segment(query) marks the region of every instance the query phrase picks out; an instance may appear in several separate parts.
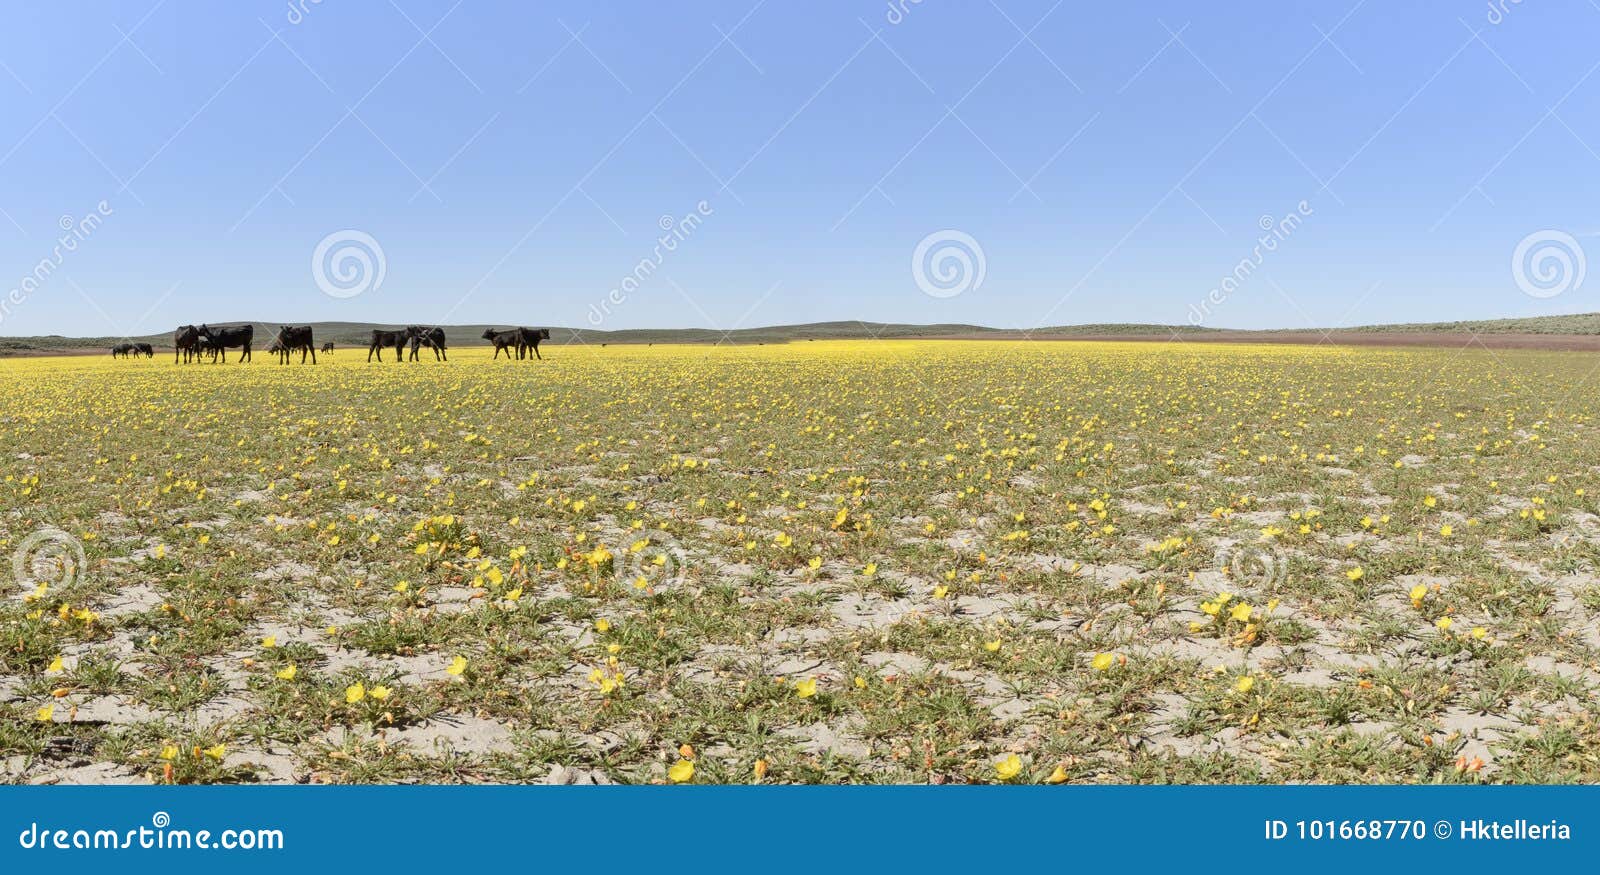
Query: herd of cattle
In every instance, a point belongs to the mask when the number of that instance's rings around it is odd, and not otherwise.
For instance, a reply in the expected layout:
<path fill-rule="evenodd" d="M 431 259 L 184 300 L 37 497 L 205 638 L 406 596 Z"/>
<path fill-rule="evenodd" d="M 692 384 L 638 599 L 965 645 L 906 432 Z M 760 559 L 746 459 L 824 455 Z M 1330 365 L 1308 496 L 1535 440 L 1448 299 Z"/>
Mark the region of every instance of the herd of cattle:
<path fill-rule="evenodd" d="M 240 362 L 251 362 L 255 333 L 254 325 L 215 328 L 202 324 L 181 326 L 173 334 L 175 362 L 198 362 L 204 355 L 212 362 L 226 362 L 227 350 L 238 349 Z M 409 361 L 419 361 L 419 350 L 426 347 L 433 351 L 437 360 L 447 361 L 445 330 L 439 327 L 414 325 L 398 330 L 373 330 L 368 348 L 368 362 L 375 356 L 381 363 L 384 349 L 393 349 L 396 362 L 404 361 L 409 346 Z M 504 330 L 488 329 L 481 336 L 495 347 L 496 360 L 503 351 L 508 358 L 524 359 L 530 354 L 542 360 L 538 345 L 551 337 L 550 330 L 519 327 Z M 317 352 L 311 326 L 285 326 L 279 328 L 266 348 L 266 353 L 278 355 L 280 364 L 288 364 L 292 353 L 299 351 L 302 365 L 308 358 L 315 365 Z M 111 348 L 113 358 L 138 356 L 153 357 L 154 349 L 148 343 L 124 343 Z M 321 353 L 332 353 L 334 343 L 322 344 Z"/>
<path fill-rule="evenodd" d="M 122 357 L 126 358 L 131 357 L 142 356 L 153 359 L 154 349 L 149 343 L 123 343 L 112 348 L 111 353 L 113 358 Z"/>

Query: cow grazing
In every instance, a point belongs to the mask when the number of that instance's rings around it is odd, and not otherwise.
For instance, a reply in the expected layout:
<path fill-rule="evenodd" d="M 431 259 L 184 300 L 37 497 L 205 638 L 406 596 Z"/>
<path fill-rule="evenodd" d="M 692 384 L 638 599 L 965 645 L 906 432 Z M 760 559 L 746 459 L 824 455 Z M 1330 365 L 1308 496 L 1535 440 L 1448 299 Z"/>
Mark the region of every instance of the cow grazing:
<path fill-rule="evenodd" d="M 426 344 L 433 349 L 437 361 L 441 360 L 448 361 L 448 357 L 446 353 L 446 337 L 443 329 L 435 326 L 426 326 L 412 325 L 406 329 L 411 338 L 411 361 L 417 361 L 417 351 L 421 345 Z"/>
<path fill-rule="evenodd" d="M 390 348 L 394 350 L 396 363 L 403 362 L 403 347 L 409 339 L 409 333 L 405 330 L 392 331 L 382 330 L 372 330 L 369 346 L 368 363 L 376 352 L 379 363 L 383 362 L 382 353 L 383 348 Z"/>
<path fill-rule="evenodd" d="M 201 337 L 208 339 L 210 347 L 220 352 L 222 362 L 226 364 L 226 349 L 231 348 L 239 348 L 241 352 L 239 359 L 240 363 L 252 361 L 253 325 L 247 324 L 242 326 L 212 329 L 207 325 L 202 325 L 198 330 Z"/>
<path fill-rule="evenodd" d="M 316 364 L 316 355 L 312 328 L 308 326 L 295 327 L 284 326 L 279 328 L 274 342 L 280 359 L 280 364 L 287 364 L 291 353 L 297 350 L 301 352 L 301 364 L 304 364 L 309 354 L 312 364 Z"/>
<path fill-rule="evenodd" d="M 116 358 L 120 357 L 126 358 L 131 356 L 135 349 L 134 345 L 130 343 L 123 343 L 115 346 L 111 348 L 111 357 Z"/>
<path fill-rule="evenodd" d="M 541 341 L 550 339 L 551 335 L 549 328 L 532 329 L 520 326 L 517 330 L 520 341 L 519 345 L 518 358 L 523 358 L 529 350 L 541 361 L 543 356 L 539 354 L 539 346 Z"/>
<path fill-rule="evenodd" d="M 175 364 L 177 364 L 181 354 L 183 362 L 188 362 L 196 358 L 199 338 L 198 329 L 192 325 L 184 325 L 175 330 L 173 338 L 175 351 Z"/>
<path fill-rule="evenodd" d="M 331 342 L 327 342 L 323 344 L 321 352 L 324 354 L 330 354 L 334 351 L 335 345 Z"/>
<path fill-rule="evenodd" d="M 135 353 L 144 355 L 147 358 L 153 358 L 153 348 L 151 344 L 141 342 L 133 344 Z"/>
<path fill-rule="evenodd" d="M 503 350 L 509 360 L 512 356 L 513 351 L 517 351 L 519 359 L 522 347 L 520 330 L 516 329 L 498 331 L 494 329 L 486 329 L 482 337 L 493 345 L 495 349 L 494 359 L 498 359 Z"/>

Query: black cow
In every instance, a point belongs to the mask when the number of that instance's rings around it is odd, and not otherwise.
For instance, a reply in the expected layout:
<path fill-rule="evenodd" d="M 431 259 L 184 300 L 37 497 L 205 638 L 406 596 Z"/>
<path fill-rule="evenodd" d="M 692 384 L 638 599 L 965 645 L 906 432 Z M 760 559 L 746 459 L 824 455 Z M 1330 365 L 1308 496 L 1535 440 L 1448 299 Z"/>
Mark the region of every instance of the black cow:
<path fill-rule="evenodd" d="M 223 348 L 220 341 L 208 336 L 201 336 L 196 339 L 193 355 L 197 362 L 202 355 L 207 357 L 210 362 L 215 363 Z"/>
<path fill-rule="evenodd" d="M 115 346 L 111 348 L 111 357 L 116 358 L 120 357 L 126 358 L 131 356 L 135 349 L 133 343 L 123 343 Z"/>
<path fill-rule="evenodd" d="M 521 358 L 522 341 L 521 334 L 518 329 L 512 329 L 501 331 L 487 328 L 481 336 L 495 347 L 495 360 L 503 350 L 510 360 L 514 350 L 518 353 L 517 357 Z"/>
<path fill-rule="evenodd" d="M 254 327 L 249 324 L 237 327 L 229 327 L 213 329 L 203 324 L 198 330 L 201 337 L 206 338 L 209 342 L 209 346 L 220 352 L 222 362 L 226 364 L 226 349 L 231 348 L 241 348 L 240 363 L 253 361 L 252 350 Z"/>
<path fill-rule="evenodd" d="M 387 348 L 393 348 L 396 362 L 403 362 L 403 348 L 409 337 L 408 331 L 404 330 L 393 331 L 379 330 L 372 330 L 369 348 L 368 363 L 372 360 L 373 354 L 376 353 L 379 362 L 382 363 L 382 349 Z"/>
<path fill-rule="evenodd" d="M 301 352 L 301 364 L 305 363 L 308 353 L 312 363 L 316 365 L 316 355 L 312 328 L 308 326 L 293 327 L 285 326 L 279 328 L 274 343 L 278 348 L 281 364 L 287 364 L 291 353 L 297 350 Z"/>
<path fill-rule="evenodd" d="M 430 346 L 435 353 L 436 361 L 440 360 L 449 361 L 446 352 L 446 337 L 443 329 L 435 326 L 423 326 L 413 325 L 406 328 L 411 340 L 411 353 L 410 360 L 416 361 L 418 348 L 424 344 Z"/>
<path fill-rule="evenodd" d="M 550 339 L 551 335 L 549 328 L 532 329 L 524 327 L 520 327 L 516 330 L 519 335 L 519 342 L 518 358 L 523 358 L 529 350 L 541 361 L 543 356 L 539 354 L 539 345 L 541 341 Z"/>
<path fill-rule="evenodd" d="M 185 325 L 176 329 L 173 336 L 175 352 L 175 365 L 179 362 L 180 354 L 183 361 L 187 362 L 196 358 L 199 339 L 198 330 L 194 325 Z"/>
<path fill-rule="evenodd" d="M 419 361 L 419 350 L 426 345 L 433 350 L 437 361 L 443 357 L 442 339 L 436 340 L 434 335 L 427 329 L 408 329 L 410 350 L 409 361 Z"/>
<path fill-rule="evenodd" d="M 142 342 L 133 344 L 135 352 L 143 355 L 148 358 L 153 358 L 153 348 L 151 344 Z"/>
<path fill-rule="evenodd" d="M 322 353 L 329 354 L 334 351 L 335 345 L 331 342 L 325 342 L 322 347 Z"/>

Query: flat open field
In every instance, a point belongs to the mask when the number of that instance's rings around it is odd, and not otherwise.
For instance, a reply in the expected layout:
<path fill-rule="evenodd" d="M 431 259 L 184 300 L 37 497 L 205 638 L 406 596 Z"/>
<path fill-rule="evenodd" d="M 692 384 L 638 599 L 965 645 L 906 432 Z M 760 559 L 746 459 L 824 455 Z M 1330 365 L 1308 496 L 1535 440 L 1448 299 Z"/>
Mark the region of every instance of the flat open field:
<path fill-rule="evenodd" d="M 1600 352 L 1600 334 L 1593 330 L 1584 332 L 1477 330 L 1469 326 L 1491 326 L 1495 323 L 1464 323 L 1469 328 L 1445 330 L 1366 330 L 1358 329 L 1259 331 L 1191 331 L 1181 327 L 1147 326 L 1141 333 L 1099 333 L 1086 326 L 1032 331 L 987 329 L 977 333 L 923 333 L 913 337 L 897 338 L 890 334 L 876 335 L 877 330 L 893 331 L 903 326 L 874 326 L 857 322 L 855 337 L 820 338 L 835 341 L 889 339 L 1058 342 L 1191 344 L 1195 343 L 1360 346 L 1491 350 L 1516 349 Z M 108 356 L 108 347 L 119 341 L 109 339 L 97 345 L 83 345 L 81 340 L 68 341 L 74 345 L 55 345 L 58 340 L 30 338 L 26 348 L 0 348 L 0 356 Z M 728 345 L 800 342 L 818 340 L 805 334 L 805 325 L 751 330 L 770 334 L 731 333 L 722 341 Z M 689 343 L 699 345 L 705 341 L 683 339 L 688 332 L 661 331 L 658 341 L 634 337 L 617 340 L 586 340 L 573 334 L 558 343 L 614 346 Z M 338 351 L 345 356 L 364 354 L 365 346 L 341 342 Z M 169 335 L 150 337 L 157 350 L 172 355 Z M 479 346 L 483 341 L 469 332 L 469 343 L 451 342 L 456 346 Z M 275 332 L 275 326 L 259 325 L 257 337 Z M 456 327 L 453 331 L 458 337 L 464 330 Z M 1583 328 L 1594 328 L 1585 321 Z"/>
<path fill-rule="evenodd" d="M 557 347 L 541 362 L 492 362 L 484 350 L 459 350 L 449 363 L 370 364 L 348 349 L 317 366 L 195 365 L 75 357 L 0 360 L 0 776 L 11 782 L 631 782 L 1559 782 L 1600 780 L 1600 505 L 1599 358 L 1568 352 L 1221 345 L 879 341 L 736 347 Z"/>

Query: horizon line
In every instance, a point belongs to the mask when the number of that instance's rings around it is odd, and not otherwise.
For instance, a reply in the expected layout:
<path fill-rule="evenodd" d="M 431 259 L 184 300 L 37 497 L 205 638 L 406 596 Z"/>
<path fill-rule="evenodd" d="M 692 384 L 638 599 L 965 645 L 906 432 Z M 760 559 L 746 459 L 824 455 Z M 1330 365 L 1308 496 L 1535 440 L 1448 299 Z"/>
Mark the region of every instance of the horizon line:
<path fill-rule="evenodd" d="M 1073 329 L 1101 328 L 1156 329 L 1177 333 L 1230 333 L 1234 334 L 1309 333 L 1325 334 L 1447 325 L 1479 325 L 1495 323 L 1542 322 L 1600 315 L 1591 311 L 1537 316 L 1508 316 L 1466 320 L 1441 320 L 1426 322 L 1368 323 L 1362 325 L 1329 327 L 1319 326 L 1248 328 L 1153 322 L 1098 322 L 1070 323 L 1033 327 L 1006 327 L 958 322 L 886 322 L 857 319 L 839 319 L 732 328 L 699 326 L 606 328 L 557 325 L 541 326 L 574 334 L 584 333 L 610 335 L 641 332 L 703 332 L 723 335 L 853 325 L 891 329 L 947 329 L 1030 335 Z M 207 321 L 201 324 L 222 326 L 257 325 L 267 326 L 328 325 L 349 325 L 354 329 L 398 327 L 414 324 L 432 327 L 464 329 L 503 325 L 517 327 L 510 323 L 472 322 L 449 323 L 330 320 L 306 321 L 242 320 Z M 119 336 L 114 334 L 78 335 L 50 333 L 23 335 L 0 334 L 0 340 L 19 341 L 40 338 L 59 338 L 63 340 L 96 340 Z M 153 337 L 182 326 L 127 337 Z"/>

